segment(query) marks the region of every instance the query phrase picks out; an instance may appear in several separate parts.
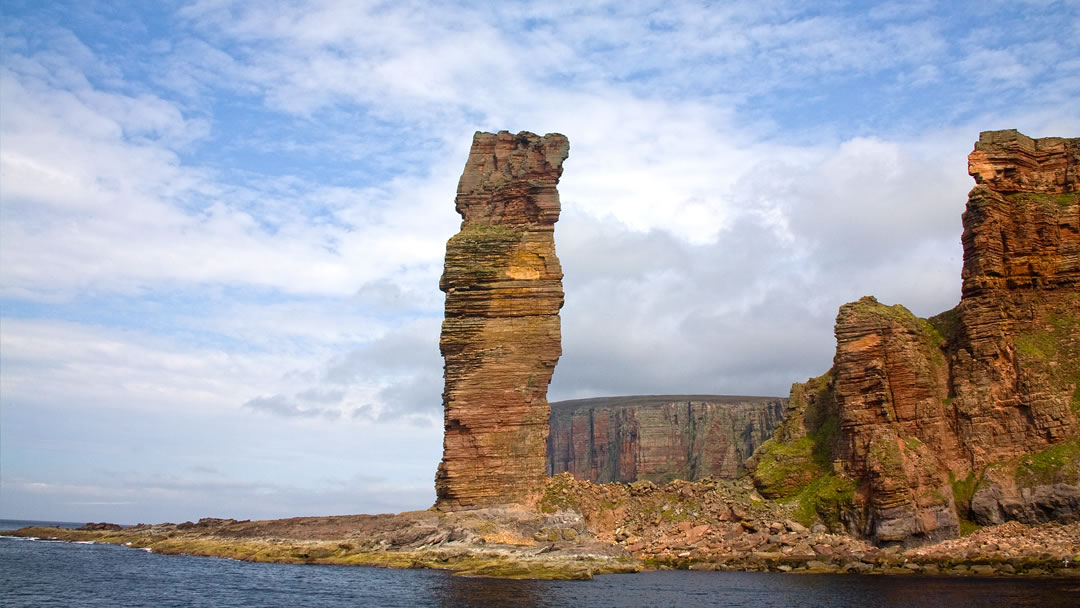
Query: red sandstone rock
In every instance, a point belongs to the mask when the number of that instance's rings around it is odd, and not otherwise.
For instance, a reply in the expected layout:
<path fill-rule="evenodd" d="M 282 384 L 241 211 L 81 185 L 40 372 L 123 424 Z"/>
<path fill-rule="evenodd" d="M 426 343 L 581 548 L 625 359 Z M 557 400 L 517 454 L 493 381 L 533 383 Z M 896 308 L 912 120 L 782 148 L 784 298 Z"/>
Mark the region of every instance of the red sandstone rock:
<path fill-rule="evenodd" d="M 577 478 L 595 483 L 649 481 L 665 483 L 674 479 L 733 478 L 743 472 L 743 463 L 780 423 L 786 399 L 762 397 L 733 397 L 702 395 L 673 395 L 596 398 L 552 403 L 548 449 L 548 475 L 567 471 Z"/>
<path fill-rule="evenodd" d="M 841 307 L 836 326 L 837 349 L 833 368 L 820 387 L 793 386 L 792 403 L 801 403 L 772 444 L 768 441 L 754 458 L 756 483 L 776 496 L 802 492 L 809 478 L 789 487 L 777 482 L 778 454 L 831 454 L 835 473 L 859 487 L 841 517 L 849 528 L 880 542 L 923 542 L 957 532 L 958 515 L 980 517 L 993 524 L 1011 518 L 1032 521 L 1080 518 L 1080 449 L 1071 448 L 1080 436 L 1080 139 L 1030 139 L 1014 131 L 984 132 L 969 159 L 969 171 L 976 181 L 963 217 L 964 265 L 962 299 L 958 307 L 929 320 L 918 319 L 901 306 L 883 306 L 871 297 Z M 818 462 L 806 467 L 811 477 L 829 473 Z M 822 420 L 836 420 L 837 434 L 821 432 L 830 426 Z M 796 443 L 803 437 L 812 437 L 814 446 Z M 1018 460 L 1036 452 L 1029 465 Z M 806 392 L 815 399 L 795 399 Z"/>
<path fill-rule="evenodd" d="M 958 307 L 943 317 L 953 323 L 948 349 L 958 432 L 974 468 L 1045 448 L 1078 434 L 1076 389 L 1080 379 L 1080 189 L 1077 172 L 1080 161 L 1080 139 L 1051 138 L 1032 140 L 1014 131 L 983 133 L 968 165 L 979 184 L 971 191 L 964 219 L 963 299 Z"/>
<path fill-rule="evenodd" d="M 542 489 L 545 479 L 548 414 L 547 389 L 561 350 L 559 311 L 563 303 L 562 271 L 554 249 L 553 228 L 561 210 L 556 188 L 569 147 L 566 137 L 558 134 L 539 136 L 525 132 L 514 135 L 504 131 L 497 134 L 477 133 L 458 187 L 456 208 L 463 218 L 461 231 L 449 240 L 440 288 L 447 294 L 440 346 L 444 359 L 444 453 L 436 477 L 437 506 L 442 509 L 470 508 L 518 502 Z"/>
<path fill-rule="evenodd" d="M 1076 140 L 1056 137 L 1033 139 L 1013 130 L 983 132 L 968 160 L 969 173 L 979 185 L 985 185 L 997 192 L 1077 192 L 1080 188 L 1080 148 Z"/>
<path fill-rule="evenodd" d="M 836 324 L 837 348 L 834 364 L 832 391 L 840 429 L 834 452 L 844 474 L 864 481 L 865 515 L 859 526 L 862 532 L 879 541 L 903 541 L 913 536 L 928 539 L 955 535 L 959 528 L 944 464 L 962 457 L 958 441 L 950 426 L 950 413 L 947 408 L 948 380 L 946 361 L 940 349 L 943 339 L 929 323 L 899 306 L 885 306 L 868 297 L 841 307 Z"/>

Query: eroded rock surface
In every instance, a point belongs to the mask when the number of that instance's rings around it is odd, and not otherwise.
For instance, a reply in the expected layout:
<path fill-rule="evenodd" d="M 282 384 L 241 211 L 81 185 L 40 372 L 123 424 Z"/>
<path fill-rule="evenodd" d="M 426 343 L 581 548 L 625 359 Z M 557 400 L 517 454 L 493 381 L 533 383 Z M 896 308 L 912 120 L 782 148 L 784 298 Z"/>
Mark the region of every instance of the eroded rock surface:
<path fill-rule="evenodd" d="M 945 464 L 962 458 L 960 442 L 950 426 L 952 416 L 948 405 L 948 369 L 941 348 L 943 339 L 928 321 L 916 317 L 902 306 L 884 306 L 871 297 L 841 307 L 836 326 L 837 345 L 833 390 L 839 424 L 839 435 L 835 452 L 842 474 L 864 481 L 865 510 L 860 530 L 877 541 L 927 540 L 955 536 L 960 529 Z"/>
<path fill-rule="evenodd" d="M 557 133 L 540 136 L 525 132 L 514 135 L 504 131 L 497 134 L 477 133 L 458 187 L 455 207 L 463 219 L 460 232 L 449 240 L 440 288 L 446 293 L 445 315 L 439 347 L 444 357 L 444 452 L 436 477 L 437 506 L 442 509 L 472 508 L 519 502 L 544 486 L 548 421 L 547 389 L 561 352 L 559 311 L 563 303 L 562 271 L 554 249 L 553 230 L 561 209 L 556 187 L 570 146 L 566 137 Z"/>
<path fill-rule="evenodd" d="M 762 442 L 770 436 L 780 423 L 786 399 L 767 397 L 745 397 L 706 395 L 667 395 L 594 398 L 552 403 L 548 447 L 548 473 L 552 475 L 567 471 L 575 477 L 595 483 L 649 481 L 663 483 L 676 479 L 733 478 L 742 473 L 745 461 Z"/>
<path fill-rule="evenodd" d="M 1080 139 L 1032 139 L 1013 131 L 984 132 L 969 158 L 969 173 L 976 179 L 963 218 L 964 259 L 962 300 L 956 308 L 924 321 L 900 306 L 886 306 L 869 297 L 841 307 L 836 324 L 837 349 L 832 370 L 826 376 L 792 388 L 793 412 L 776 438 L 763 446 L 752 462 L 756 482 L 764 494 L 777 497 L 795 494 L 811 499 L 824 517 L 879 542 L 921 543 L 956 534 L 964 518 L 987 525 L 1013 519 L 1029 523 L 1076 520 L 1080 455 L 1080 202 Z"/>

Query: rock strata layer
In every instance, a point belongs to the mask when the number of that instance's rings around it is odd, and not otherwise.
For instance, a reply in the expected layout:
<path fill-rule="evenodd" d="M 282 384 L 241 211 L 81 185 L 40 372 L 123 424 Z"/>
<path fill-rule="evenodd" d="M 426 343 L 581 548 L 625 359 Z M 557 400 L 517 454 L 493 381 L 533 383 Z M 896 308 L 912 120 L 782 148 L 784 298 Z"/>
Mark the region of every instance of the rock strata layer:
<path fill-rule="evenodd" d="M 969 159 L 969 173 L 976 179 L 963 218 L 964 267 L 961 304 L 928 320 L 918 318 L 901 306 L 886 306 L 869 297 L 842 306 L 836 322 L 837 351 L 829 374 L 792 388 L 792 412 L 778 436 L 765 444 L 753 460 L 755 480 L 764 494 L 776 497 L 798 493 L 833 522 L 879 542 L 921 543 L 956 535 L 961 525 L 1078 520 L 1080 516 L 1080 251 L 1080 139 L 1032 139 L 1013 130 L 982 133 Z"/>
<path fill-rule="evenodd" d="M 537 135 L 525 132 L 514 135 L 504 131 L 494 134 L 477 132 L 457 189 L 456 208 L 463 219 L 460 232 L 449 240 L 440 287 L 446 294 L 440 349 L 444 358 L 444 451 L 436 476 L 437 506 L 442 509 L 473 508 L 519 502 L 544 485 L 549 406 L 545 395 L 561 350 L 559 311 L 563 304 L 562 271 L 555 253 L 553 229 L 561 211 L 557 186 L 569 148 L 567 137 L 559 134 Z"/>
<path fill-rule="evenodd" d="M 780 423 L 786 399 L 766 397 L 744 397 L 705 395 L 669 395 L 596 398 L 551 403 L 550 432 L 548 443 L 548 474 L 554 475 L 565 471 L 580 479 L 596 483 L 648 481 L 662 484 L 675 479 L 734 478 L 744 471 L 744 462 L 762 442 L 770 436 Z"/>

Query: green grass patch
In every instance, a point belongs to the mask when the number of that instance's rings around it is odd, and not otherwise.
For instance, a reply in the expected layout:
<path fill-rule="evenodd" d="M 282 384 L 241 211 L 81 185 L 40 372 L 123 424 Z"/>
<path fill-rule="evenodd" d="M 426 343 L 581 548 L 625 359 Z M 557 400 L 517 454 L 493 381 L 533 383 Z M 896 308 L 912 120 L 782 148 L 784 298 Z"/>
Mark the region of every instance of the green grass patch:
<path fill-rule="evenodd" d="M 936 322 L 918 317 L 903 305 L 884 305 L 871 296 L 867 296 L 853 303 L 854 309 L 859 315 L 878 316 L 896 322 L 927 337 L 931 346 L 938 347 L 945 342 L 945 337 L 952 331 L 948 324 L 957 322 L 954 314 L 950 316 L 951 311 L 942 314 Z"/>
<path fill-rule="evenodd" d="M 811 455 L 813 460 L 818 466 L 827 471 L 831 469 L 834 453 L 833 446 L 836 436 L 839 432 L 839 420 L 834 416 L 830 416 L 825 418 L 817 428 L 810 436 L 814 444 Z"/>
<path fill-rule="evenodd" d="M 1080 194 L 1074 193 L 1029 193 L 1028 192 L 1011 194 L 1004 197 L 1009 201 L 1014 203 L 1034 205 L 1046 208 L 1051 210 L 1066 209 L 1080 202 Z"/>
<path fill-rule="evenodd" d="M 832 395 L 832 370 L 824 375 L 793 386 L 791 396 L 793 408 L 779 431 L 760 446 L 754 456 L 755 464 L 752 474 L 756 487 L 763 496 L 774 499 L 789 498 L 801 492 L 811 482 L 832 472 L 832 463 L 834 456 L 833 444 L 840 430 Z"/>
<path fill-rule="evenodd" d="M 816 476 L 822 473 L 814 458 L 815 442 L 809 435 L 792 442 L 781 442 L 776 439 L 767 440 L 759 449 L 757 466 L 753 473 L 754 479 L 760 493 L 767 498 L 778 498 L 790 496 L 798 492 Z"/>
<path fill-rule="evenodd" d="M 1057 341 L 1052 332 L 1037 332 L 1039 333 L 1024 334 L 1017 336 L 1015 343 L 1017 353 L 1024 357 L 1042 361 L 1049 360 L 1056 357 L 1057 353 Z"/>
<path fill-rule="evenodd" d="M 1064 345 L 1066 350 L 1070 350 L 1067 341 L 1077 335 L 1080 330 L 1080 321 L 1074 314 L 1052 313 L 1047 316 L 1047 320 L 1051 328 L 1045 331 L 1032 332 L 1018 335 L 1015 341 L 1016 351 L 1022 356 L 1040 361 L 1057 360 L 1061 354 L 1072 355 L 1076 353 L 1060 353 Z M 1075 368 L 1076 364 L 1070 355 L 1067 361 L 1061 361 L 1068 367 Z"/>
<path fill-rule="evenodd" d="M 854 500 L 855 482 L 845 477 L 830 473 L 816 478 L 804 487 L 794 499 L 796 505 L 793 517 L 805 526 L 810 526 L 817 518 L 834 530 L 839 528 L 842 513 L 853 508 Z"/>
<path fill-rule="evenodd" d="M 977 488 L 979 479 L 972 470 L 964 479 L 957 479 L 950 471 L 949 478 L 955 504 L 961 515 L 967 515 L 970 511 L 970 503 Z"/>
<path fill-rule="evenodd" d="M 1016 475 L 1017 482 L 1023 486 L 1029 487 L 1037 485 L 1056 483 L 1077 483 L 1080 469 L 1080 437 L 1073 438 L 1042 451 L 1022 457 L 1019 462 Z"/>
<path fill-rule="evenodd" d="M 959 521 L 959 532 L 962 537 L 967 536 L 981 529 L 981 526 L 969 520 L 961 518 Z"/>
<path fill-rule="evenodd" d="M 954 339 L 960 330 L 960 317 L 958 308 L 954 308 L 949 310 L 928 318 L 927 321 L 942 338 L 947 341 Z"/>
<path fill-rule="evenodd" d="M 900 323 L 906 326 L 914 326 L 920 319 L 904 306 L 899 304 L 893 305 L 887 305 L 880 303 L 874 296 L 866 296 L 853 303 L 854 310 L 861 315 L 871 315 L 884 317 Z"/>
<path fill-rule="evenodd" d="M 1066 388 L 1071 385 L 1073 389 L 1069 402 L 1070 409 L 1074 415 L 1080 417 L 1080 342 L 1077 338 L 1080 334 L 1080 320 L 1073 311 L 1060 311 L 1048 314 L 1046 319 L 1049 327 L 1043 330 L 1020 334 L 1015 339 L 1014 344 L 1021 363 L 1048 374 L 1054 384 Z"/>

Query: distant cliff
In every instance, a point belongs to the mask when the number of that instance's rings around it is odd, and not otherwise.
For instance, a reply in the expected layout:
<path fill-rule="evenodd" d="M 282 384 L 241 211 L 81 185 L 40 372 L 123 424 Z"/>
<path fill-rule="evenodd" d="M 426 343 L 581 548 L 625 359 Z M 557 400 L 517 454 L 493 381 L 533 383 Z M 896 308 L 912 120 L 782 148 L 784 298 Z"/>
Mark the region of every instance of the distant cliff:
<path fill-rule="evenodd" d="M 770 498 L 797 496 L 802 510 L 879 542 L 923 543 L 958 534 L 962 527 L 1016 520 L 1028 523 L 1080 520 L 1080 178 L 1080 139 L 1049 138 L 1033 139 L 1012 130 L 982 133 L 969 158 L 969 172 L 975 179 L 963 218 L 962 299 L 956 309 L 922 320 L 900 305 L 886 306 L 870 296 L 841 307 L 835 323 L 837 346 L 832 369 L 824 376 L 793 387 L 785 423 L 775 437 L 762 446 L 749 464 L 760 492 Z"/>
<path fill-rule="evenodd" d="M 786 399 L 770 397 L 741 397 L 705 395 L 671 395 L 592 398 L 552 403 L 547 453 L 549 476 L 567 471 L 577 478 L 599 483 L 645 480 L 661 483 L 676 479 L 733 478 L 743 472 L 744 462 L 764 440 L 770 436 L 780 423 Z"/>

